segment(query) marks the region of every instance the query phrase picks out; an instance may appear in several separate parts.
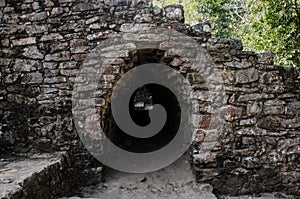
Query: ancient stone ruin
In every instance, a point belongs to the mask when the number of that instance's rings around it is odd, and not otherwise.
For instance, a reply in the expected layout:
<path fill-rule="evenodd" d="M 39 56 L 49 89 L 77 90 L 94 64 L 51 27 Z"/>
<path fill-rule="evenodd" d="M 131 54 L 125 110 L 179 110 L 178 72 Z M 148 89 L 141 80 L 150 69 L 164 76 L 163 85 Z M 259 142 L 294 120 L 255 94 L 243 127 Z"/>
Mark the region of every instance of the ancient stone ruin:
<path fill-rule="evenodd" d="M 82 144 L 77 134 L 72 113 L 72 98 L 74 81 L 79 70 L 89 53 L 104 41 L 117 35 L 126 34 L 131 41 L 157 41 L 157 46 L 141 50 L 134 46 L 124 44 L 120 49 L 113 47 L 102 54 L 105 58 L 116 60 L 105 68 L 105 76 L 100 80 L 103 84 L 97 104 L 101 110 L 101 124 L 110 134 L 110 138 L 128 150 L 142 151 L 145 144 L 127 137 L 118 129 L 112 118 L 110 111 L 110 94 L 114 85 L 121 76 L 136 65 L 153 62 L 164 64 L 177 70 L 188 79 L 194 89 L 191 99 L 197 102 L 194 108 L 194 124 L 193 141 L 188 152 L 191 169 L 196 183 L 212 185 L 214 195 L 248 195 L 278 192 L 298 198 L 300 194 L 300 77 L 295 68 L 274 65 L 272 52 L 258 53 L 244 51 L 241 39 L 214 38 L 211 34 L 210 25 L 207 21 L 194 26 L 184 25 L 183 8 L 178 5 L 171 5 L 164 8 L 154 7 L 146 0 L 131 1 L 127 0 L 46 0 L 38 1 L 28 0 L 16 1 L 0 0 L 0 61 L 1 69 L 0 114 L 1 118 L 0 139 L 0 198 L 55 198 L 73 196 L 81 192 L 78 187 L 94 185 L 100 182 L 105 172 L 101 163 L 94 159 Z M 207 51 L 213 61 L 210 70 L 202 71 L 200 66 L 193 66 L 185 59 L 176 54 L 157 48 L 162 46 L 175 48 L 183 38 L 174 34 L 174 40 L 165 40 L 159 35 L 140 35 L 135 32 L 157 28 L 177 31 L 189 37 Z M 212 92 L 208 91 L 205 78 L 219 74 L 222 81 L 218 82 L 224 91 L 221 104 L 216 107 L 212 105 L 216 99 Z M 142 87 L 135 100 L 146 104 L 151 109 L 151 100 L 142 96 L 151 96 Z M 193 59 L 193 44 L 187 41 L 181 50 Z M 173 101 L 163 102 L 163 99 L 170 97 L 168 93 L 159 93 L 151 95 L 160 95 L 163 103 L 169 104 L 176 115 Z M 177 128 L 174 122 L 164 129 L 171 132 Z M 222 112 L 222 118 L 213 117 L 216 111 Z M 144 107 L 136 103 L 136 109 Z M 178 179 L 185 178 L 178 173 Z M 160 143 L 158 138 L 153 143 Z M 222 127 L 218 126 L 222 119 Z"/>

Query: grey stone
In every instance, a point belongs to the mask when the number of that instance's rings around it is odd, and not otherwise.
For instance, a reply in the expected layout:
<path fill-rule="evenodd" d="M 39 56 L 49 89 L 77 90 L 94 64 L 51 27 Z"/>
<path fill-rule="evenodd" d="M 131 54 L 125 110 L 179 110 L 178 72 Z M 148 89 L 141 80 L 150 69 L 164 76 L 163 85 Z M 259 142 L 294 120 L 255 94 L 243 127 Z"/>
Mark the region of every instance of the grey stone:
<path fill-rule="evenodd" d="M 299 116 L 292 119 L 285 119 L 281 121 L 281 125 L 282 124 L 284 128 L 293 129 L 299 128 L 300 126 L 300 117 Z"/>
<path fill-rule="evenodd" d="M 12 42 L 14 46 L 19 46 L 26 45 L 35 44 L 36 42 L 36 38 L 34 37 L 27 37 L 29 38 L 24 38 L 16 40 L 13 40 Z"/>
<path fill-rule="evenodd" d="M 55 62 L 46 62 L 44 63 L 43 64 L 43 68 L 48 69 L 56 69 L 58 64 Z"/>
<path fill-rule="evenodd" d="M 289 115 L 295 115 L 299 114 L 300 116 L 300 102 L 296 101 L 294 102 L 292 102 L 288 103 L 285 109 L 285 113 Z"/>
<path fill-rule="evenodd" d="M 264 129 L 269 129 L 269 130 L 281 128 L 282 126 L 281 121 L 278 117 L 272 116 L 268 116 L 264 118 L 261 118 L 258 122 L 258 126 Z"/>
<path fill-rule="evenodd" d="M 66 78 L 61 76 L 57 76 L 57 77 L 46 78 L 44 79 L 44 83 L 49 84 L 53 84 L 66 82 L 68 80 Z"/>
<path fill-rule="evenodd" d="M 78 63 L 76 62 L 71 61 L 69 62 L 64 62 L 59 64 L 59 68 L 64 69 L 76 69 L 77 68 L 76 64 Z"/>
<path fill-rule="evenodd" d="M 6 47 L 10 47 L 9 46 L 10 41 L 7 39 L 3 39 L 2 41 L 1 39 L 1 44 Z"/>
<path fill-rule="evenodd" d="M 180 5 L 169 5 L 164 8 L 164 10 L 166 17 L 170 20 L 182 22 L 184 18 L 183 13 L 183 7 Z"/>
<path fill-rule="evenodd" d="M 55 54 L 50 54 L 46 55 L 45 60 L 46 61 L 66 61 L 70 60 L 70 52 L 68 51 L 62 51 L 64 52 L 53 53 Z"/>
<path fill-rule="evenodd" d="M 225 63 L 223 64 L 226 66 L 239 69 L 245 69 L 250 67 L 253 66 L 251 62 L 244 60 L 242 62 L 236 61 Z"/>
<path fill-rule="evenodd" d="M 242 108 L 229 105 L 226 106 L 221 108 L 220 111 L 220 112 L 225 119 L 225 120 L 229 121 L 233 121 L 236 120 L 241 119 L 243 113 L 243 109 Z"/>
<path fill-rule="evenodd" d="M 25 55 L 23 56 L 33 59 L 43 59 L 44 57 L 44 56 L 39 50 L 36 46 L 32 46 L 24 49 L 24 53 L 21 55 Z"/>
<path fill-rule="evenodd" d="M 260 82 L 263 84 L 267 84 L 267 85 L 271 84 L 275 84 L 281 82 L 282 82 L 282 78 L 279 73 L 280 72 L 267 72 L 263 73 L 260 79 Z"/>
<path fill-rule="evenodd" d="M 256 118 L 253 118 L 249 119 L 245 119 L 240 121 L 240 125 L 242 126 L 246 126 L 253 125 L 257 123 L 257 119 Z"/>
<path fill-rule="evenodd" d="M 13 67 L 14 71 L 21 72 L 26 72 L 33 71 L 38 70 L 36 69 L 40 66 L 40 62 L 36 60 L 17 59 L 16 58 L 15 63 Z"/>
<path fill-rule="evenodd" d="M 153 10 L 153 14 L 156 15 L 158 15 L 162 13 L 161 7 L 160 9 L 158 6 L 154 6 Z"/>
<path fill-rule="evenodd" d="M 22 76 L 22 84 L 39 84 L 43 82 L 43 76 L 42 74 L 38 72 L 33 72 L 35 73 L 29 73 L 25 75 L 24 76 L 23 78 Z"/>
<path fill-rule="evenodd" d="M 252 93 L 250 94 L 246 94 L 240 95 L 236 101 L 239 102 L 245 102 L 258 100 L 265 99 L 271 99 L 275 97 L 274 94 L 270 94 L 260 93 L 262 94 L 256 93 Z"/>
<path fill-rule="evenodd" d="M 19 77 L 19 76 L 20 75 L 11 74 L 7 75 L 4 79 L 4 83 L 13 83 L 17 81 Z"/>
<path fill-rule="evenodd" d="M 84 22 L 88 25 L 98 21 L 100 18 L 99 16 L 94 16 L 96 17 L 93 17 L 85 21 L 87 22 Z"/>
<path fill-rule="evenodd" d="M 52 9 L 51 14 L 51 15 L 55 16 L 60 15 L 63 13 L 64 9 L 61 7 L 56 7 Z"/>
<path fill-rule="evenodd" d="M 11 59 L 7 58 L 0 58 L 0 66 L 4 66 L 5 67 L 9 66 L 10 62 L 11 64 Z"/>
<path fill-rule="evenodd" d="M 76 76 L 78 74 L 78 70 L 76 69 L 68 70 L 70 69 L 61 69 L 60 72 L 61 75 L 68 76 L 68 77 L 72 76 Z"/>
<path fill-rule="evenodd" d="M 236 72 L 236 82 L 239 83 L 243 84 L 248 83 L 254 82 L 258 80 L 258 73 L 256 69 L 254 68 L 250 68 L 245 70 L 240 70 Z"/>
<path fill-rule="evenodd" d="M 29 20 L 32 21 L 39 21 L 44 20 L 48 17 L 46 12 L 41 12 L 37 13 L 34 13 L 30 15 L 29 16 Z"/>
<path fill-rule="evenodd" d="M 40 8 L 39 3 L 40 2 L 34 2 L 33 1 L 32 6 L 34 10 L 38 10 Z"/>
<path fill-rule="evenodd" d="M 256 115 L 262 112 L 262 103 L 255 101 L 251 102 L 249 102 L 247 106 L 247 115 L 251 116 Z"/>
<path fill-rule="evenodd" d="M 0 7 L 4 7 L 5 5 L 5 0 L 0 0 Z"/>
<path fill-rule="evenodd" d="M 42 41 L 51 41 L 62 40 L 63 39 L 62 35 L 61 35 L 57 33 L 50 33 L 52 34 L 43 35 L 41 39 L 39 40 Z"/>
<path fill-rule="evenodd" d="M 46 25 L 27 25 L 25 28 L 27 34 L 29 35 L 43 33 L 48 31 L 48 26 Z"/>
<path fill-rule="evenodd" d="M 141 23 L 135 24 L 125 23 L 121 25 L 120 30 L 120 31 L 125 32 L 135 32 L 148 30 L 156 26 L 152 24 Z"/>
<path fill-rule="evenodd" d="M 99 30 L 103 28 L 107 27 L 107 23 L 105 22 L 101 22 L 103 23 L 94 23 L 89 26 L 90 29 Z"/>
<path fill-rule="evenodd" d="M 0 190 L 0 198 L 10 198 L 13 196 L 21 195 L 25 195 L 30 198 L 36 197 L 41 198 L 47 197 L 47 195 L 57 196 L 66 194 L 67 195 L 72 193 L 73 189 L 65 189 L 66 186 L 75 186 L 76 184 L 72 175 L 76 175 L 75 172 L 71 172 L 67 170 L 68 166 L 68 160 L 70 159 L 66 153 L 62 152 L 60 153 L 33 155 L 28 156 L 30 157 L 15 159 L 14 160 L 10 159 L 4 160 L 3 165 L 1 165 L 2 170 L 0 174 L 0 181 L 1 185 Z M 55 177 L 50 177 L 50 175 L 55 173 Z M 49 189 L 49 185 L 50 183 L 53 189 Z M 101 176 L 101 173 L 97 174 Z"/>
<path fill-rule="evenodd" d="M 284 107 L 282 106 L 265 106 L 264 109 L 264 113 L 268 115 L 275 115 L 284 114 Z"/>
<path fill-rule="evenodd" d="M 272 52 L 268 51 L 267 52 L 261 53 L 258 54 L 258 63 L 265 64 L 267 64 L 272 65 L 274 62 L 274 56 Z"/>

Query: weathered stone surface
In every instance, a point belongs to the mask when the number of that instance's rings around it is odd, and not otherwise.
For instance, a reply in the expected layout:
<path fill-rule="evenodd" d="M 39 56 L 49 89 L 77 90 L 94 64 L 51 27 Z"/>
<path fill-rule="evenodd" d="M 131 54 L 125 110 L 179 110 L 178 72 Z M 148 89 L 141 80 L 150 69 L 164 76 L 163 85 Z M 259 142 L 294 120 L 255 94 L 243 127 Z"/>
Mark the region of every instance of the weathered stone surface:
<path fill-rule="evenodd" d="M 51 14 L 52 15 L 57 16 L 55 15 L 59 15 L 63 13 L 63 8 L 61 7 L 56 7 L 52 9 Z"/>
<path fill-rule="evenodd" d="M 5 5 L 5 0 L 1 0 L 0 3 L 0 7 L 4 7 Z"/>
<path fill-rule="evenodd" d="M 170 5 L 172 6 L 168 6 L 164 8 L 164 10 L 166 14 L 166 16 L 169 20 L 174 21 L 178 21 L 182 22 L 184 19 L 183 13 L 183 9 L 181 5 Z"/>
<path fill-rule="evenodd" d="M 66 78 L 61 76 L 57 76 L 57 77 L 46 78 L 44 79 L 44 83 L 49 84 L 53 84 L 66 82 L 68 80 Z"/>
<path fill-rule="evenodd" d="M 41 12 L 37 13 L 34 13 L 29 16 L 29 20 L 32 21 L 38 21 L 45 20 L 47 17 L 47 13 L 45 12 Z"/>
<path fill-rule="evenodd" d="M 247 115 L 252 116 L 252 115 L 256 115 L 262 112 L 262 103 L 255 101 L 251 102 L 250 101 L 247 105 Z"/>
<path fill-rule="evenodd" d="M 153 14 L 156 15 L 162 14 L 160 13 L 162 12 L 161 8 L 157 7 L 159 6 L 154 6 L 153 10 Z"/>
<path fill-rule="evenodd" d="M 272 52 L 268 51 L 269 52 L 259 53 L 258 56 L 258 63 L 272 65 L 274 62 L 274 56 Z"/>
<path fill-rule="evenodd" d="M 45 60 L 46 61 L 69 61 L 70 59 L 70 51 L 64 51 L 62 52 L 51 54 L 46 55 Z"/>
<path fill-rule="evenodd" d="M 274 84 L 282 82 L 282 78 L 279 73 L 280 72 L 265 72 L 264 74 L 263 72 L 261 79 L 261 83 L 266 84 Z"/>
<path fill-rule="evenodd" d="M 263 94 L 256 93 L 252 93 L 254 94 L 248 94 L 240 95 L 237 100 L 237 102 L 245 102 L 258 100 L 267 99 L 271 99 L 275 97 L 274 94 L 269 94 L 261 93 Z"/>
<path fill-rule="evenodd" d="M 43 77 L 41 73 L 37 72 L 33 73 L 29 73 L 25 75 L 24 76 L 22 79 L 22 84 L 38 84 L 43 82 Z"/>
<path fill-rule="evenodd" d="M 243 126 L 253 125 L 257 123 L 257 119 L 256 118 L 252 118 L 250 119 L 240 120 L 240 125 Z"/>
<path fill-rule="evenodd" d="M 241 119 L 243 111 L 243 109 L 242 108 L 229 105 L 221 108 L 221 113 L 224 118 L 228 121 L 232 121 L 236 120 Z"/>
<path fill-rule="evenodd" d="M 75 185 L 78 184 L 75 179 L 76 173 L 74 170 L 70 170 L 71 164 L 68 160 L 69 158 L 66 153 L 56 153 L 52 154 L 46 154 L 34 155 L 25 159 L 24 158 L 20 158 L 16 160 L 4 159 L 2 163 L 2 169 L 0 173 L 0 198 L 18 198 L 23 195 L 29 198 L 46 198 L 50 196 L 53 197 L 61 197 L 65 195 L 71 194 L 74 190 Z M 51 189 L 50 190 L 49 185 L 51 185 Z"/>
<path fill-rule="evenodd" d="M 14 71 L 19 72 L 25 72 L 36 71 L 39 66 L 40 66 L 40 62 L 36 60 L 17 59 L 16 58 L 15 63 L 13 67 Z"/>
<path fill-rule="evenodd" d="M 63 39 L 62 35 L 61 35 L 57 33 L 53 33 L 51 34 L 43 35 L 41 39 L 39 40 L 42 41 L 49 41 L 62 40 Z"/>
<path fill-rule="evenodd" d="M 281 122 L 281 121 L 278 117 L 268 116 L 267 117 L 259 119 L 258 122 L 258 126 L 262 128 L 271 130 L 273 129 L 277 129 L 282 127 Z"/>
<path fill-rule="evenodd" d="M 143 23 L 137 24 L 136 24 L 125 23 L 121 25 L 120 30 L 120 31 L 125 32 L 130 32 L 145 31 L 150 29 L 151 28 L 155 27 L 155 25 Z"/>
<path fill-rule="evenodd" d="M 250 83 L 258 80 L 258 71 L 254 68 L 250 68 L 246 70 L 240 70 L 236 72 L 236 82 L 238 83 L 242 83 L 242 84 L 246 83 Z"/>
<path fill-rule="evenodd" d="M 298 114 L 299 116 L 300 112 L 300 102 L 296 101 L 294 102 L 292 102 L 288 103 L 285 109 L 285 113 L 289 115 L 296 115 Z"/>
<path fill-rule="evenodd" d="M 282 106 L 267 106 L 265 107 L 264 108 L 264 113 L 267 115 L 276 115 L 283 114 L 284 112 L 284 107 Z"/>
<path fill-rule="evenodd" d="M 96 86 L 88 83 L 85 78 L 75 78 L 79 71 L 95 74 L 101 70 L 106 74 L 98 78 L 100 85 L 95 94 L 96 99 L 85 99 L 87 105 L 95 101 L 97 111 L 105 115 L 110 101 L 109 96 L 117 80 L 130 69 L 149 60 L 165 64 L 177 70 L 188 79 L 193 89 L 190 97 L 195 103 L 192 113 L 199 116 L 193 119 L 196 130 L 191 148 L 191 164 L 198 181 L 205 180 L 213 185 L 217 193 L 246 194 L 258 193 L 264 191 L 283 191 L 293 194 L 300 194 L 296 171 L 299 167 L 297 160 L 299 152 L 298 140 L 300 127 L 299 115 L 300 111 L 299 98 L 300 89 L 299 74 L 292 68 L 273 65 L 272 55 L 243 51 L 241 39 L 211 38 L 211 30 L 209 22 L 202 22 L 192 27 L 183 23 L 183 11 L 181 6 L 170 6 L 163 8 L 149 6 L 143 1 L 119 1 L 47 0 L 43 2 L 28 0 L 17 2 L 13 6 L 10 1 L 0 1 L 0 17 L 5 24 L 1 30 L 0 64 L 1 68 L 0 77 L 2 81 L 0 95 L 0 153 L 36 151 L 57 151 L 65 150 L 76 151 L 75 155 L 86 154 L 81 147 L 73 125 L 72 110 L 72 98 L 74 82 L 87 82 L 78 91 L 84 96 L 84 92 L 94 90 Z M 120 138 L 112 129 L 109 115 L 100 121 L 109 132 L 113 132 L 115 138 Z M 109 45 L 108 40 L 115 35 L 124 36 L 120 45 Z M 87 60 L 88 55 L 99 45 L 105 45 L 103 49 L 94 54 L 94 59 Z M 211 59 L 208 63 L 190 64 L 195 57 L 199 60 Z M 156 34 L 156 27 L 165 28 L 168 34 Z M 91 165 L 91 160 L 84 157 L 77 162 Z M 161 48 L 161 51 L 150 49 L 143 49 L 149 42 L 153 42 L 152 49 Z M 184 34 L 189 35 L 189 39 L 174 33 L 170 30 L 176 30 Z M 100 68 L 97 60 L 101 57 L 104 66 Z M 84 61 L 88 61 L 88 67 L 81 68 Z M 196 52 L 198 44 L 204 49 Z M 147 29 L 152 29 L 152 33 L 147 33 Z M 207 150 L 207 154 L 203 154 L 201 150 Z M 145 30 L 145 34 L 137 33 Z"/>
<path fill-rule="evenodd" d="M 235 61 L 226 63 L 223 65 L 230 67 L 239 69 L 243 69 L 250 68 L 252 65 L 252 63 L 246 60 L 244 60 L 241 62 Z"/>
<path fill-rule="evenodd" d="M 15 40 L 12 41 L 12 42 L 14 46 L 19 46 L 26 45 L 35 44 L 36 42 L 36 38 L 34 37 L 28 37 L 30 38 L 26 38 Z"/>
<path fill-rule="evenodd" d="M 295 129 L 300 127 L 300 117 L 295 117 L 297 118 L 290 119 L 282 120 L 281 124 L 282 124 L 284 128 L 288 128 L 288 129 L 292 128 Z"/>
<path fill-rule="evenodd" d="M 21 55 L 25 55 L 23 56 L 34 59 L 43 59 L 44 57 L 44 56 L 39 50 L 36 46 L 32 46 L 24 49 L 24 53 Z"/>

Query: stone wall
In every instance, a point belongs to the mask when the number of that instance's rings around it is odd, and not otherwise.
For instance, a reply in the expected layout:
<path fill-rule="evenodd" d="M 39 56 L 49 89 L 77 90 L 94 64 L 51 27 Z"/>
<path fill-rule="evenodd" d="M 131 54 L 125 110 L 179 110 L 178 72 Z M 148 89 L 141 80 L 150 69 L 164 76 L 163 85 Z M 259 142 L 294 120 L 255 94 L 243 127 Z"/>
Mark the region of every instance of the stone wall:
<path fill-rule="evenodd" d="M 235 194 L 241 194 L 265 191 L 283 191 L 300 195 L 300 174 L 299 161 L 300 145 L 300 82 L 299 75 L 294 68 L 273 65 L 272 53 L 257 54 L 250 52 L 244 52 L 241 41 L 237 39 L 220 39 L 211 37 L 209 23 L 204 23 L 191 27 L 184 24 L 183 11 L 181 6 L 169 6 L 163 9 L 149 5 L 143 1 L 118 1 L 92 0 L 87 2 L 82 0 L 8 1 L 0 0 L 0 14 L 1 28 L 0 32 L 1 102 L 0 112 L 2 119 L 0 137 L 0 152 L 46 152 L 72 150 L 81 152 L 81 143 L 76 134 L 73 123 L 71 100 L 74 80 L 81 65 L 88 53 L 102 41 L 122 32 L 139 30 L 143 28 L 158 27 L 174 29 L 191 37 L 209 52 L 215 63 L 214 68 L 222 73 L 224 80 L 223 84 L 226 94 L 224 105 L 219 109 L 224 113 L 225 127 L 217 130 L 206 130 L 214 121 L 209 93 L 203 88 L 195 75 L 186 71 L 181 72 L 193 81 L 197 102 L 196 113 L 199 115 L 191 151 L 192 167 L 198 181 L 212 183 L 217 192 Z M 184 60 L 173 56 L 167 64 L 175 68 L 184 65 Z M 208 155 L 204 153 L 207 148 L 214 148 Z M 120 62 L 115 64 L 115 69 L 121 66 Z M 121 73 L 115 72 L 117 76 Z"/>
<path fill-rule="evenodd" d="M 226 101 L 228 105 L 224 107 L 226 111 L 225 117 L 226 123 L 217 143 L 209 142 L 199 146 L 199 142 L 201 142 L 205 136 L 209 137 L 219 135 L 212 131 L 208 131 L 201 129 L 197 131 L 192 154 L 194 171 L 199 182 L 210 182 L 219 191 L 231 194 L 242 194 L 266 191 L 271 192 L 276 190 L 280 190 L 299 195 L 299 159 L 300 141 L 299 137 L 300 123 L 300 103 L 299 99 L 300 89 L 299 75 L 296 70 L 292 68 L 273 65 L 273 60 L 270 53 L 257 54 L 246 52 L 241 52 L 237 53 L 229 53 L 227 57 L 222 57 L 218 61 L 224 71 L 225 81 L 225 88 L 227 96 Z M 208 116 L 211 112 L 204 106 L 200 106 L 199 111 Z M 214 148 L 208 155 L 205 155 L 205 146 L 213 144 Z M 207 44 L 209 51 L 213 53 L 217 52 L 227 55 L 221 50 L 212 49 L 209 41 Z M 221 43 L 222 42 L 225 47 L 228 40 L 209 40 Z"/>

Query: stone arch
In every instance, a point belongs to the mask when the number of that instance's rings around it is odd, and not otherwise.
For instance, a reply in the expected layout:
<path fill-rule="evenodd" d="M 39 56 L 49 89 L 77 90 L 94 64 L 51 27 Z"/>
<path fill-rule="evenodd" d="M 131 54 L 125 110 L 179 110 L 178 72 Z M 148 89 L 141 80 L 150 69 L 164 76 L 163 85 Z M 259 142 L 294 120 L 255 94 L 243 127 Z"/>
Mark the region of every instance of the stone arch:
<path fill-rule="evenodd" d="M 98 76 L 92 75 L 95 80 L 94 88 L 100 96 L 95 100 L 101 102 L 94 104 L 97 108 L 96 115 L 93 117 L 81 122 L 86 124 L 98 122 L 102 124 L 97 128 L 104 128 L 109 135 L 98 136 L 98 140 L 105 140 L 106 136 L 110 138 L 121 146 L 128 149 L 129 145 L 133 145 L 133 151 L 146 152 L 163 147 L 163 143 L 169 143 L 173 136 L 165 136 L 161 144 L 156 141 L 162 137 L 153 138 L 154 148 L 143 149 L 143 144 L 137 143 L 142 140 L 130 139 L 124 135 L 113 121 L 110 109 L 110 103 L 114 86 L 123 75 L 131 69 L 141 64 L 154 62 L 166 65 L 174 69 L 187 79 L 192 89 L 186 98 L 193 102 L 194 106 L 190 111 L 191 118 L 190 122 L 194 129 L 189 133 L 196 137 L 203 136 L 198 134 L 199 130 L 208 130 L 212 128 L 216 131 L 215 136 L 210 136 L 209 141 L 211 143 L 206 146 L 204 155 L 207 154 L 210 150 L 214 148 L 218 141 L 218 134 L 221 130 L 223 124 L 222 119 L 217 111 L 204 115 L 197 112 L 198 104 L 204 101 L 212 108 L 222 106 L 222 98 L 224 95 L 222 88 L 222 78 L 217 67 L 214 64 L 207 52 L 192 39 L 180 33 L 166 29 L 157 28 L 137 32 L 125 33 L 121 35 L 104 42 L 88 56 L 87 61 L 83 64 L 82 71 L 90 71 L 98 72 Z M 75 117 L 75 123 L 80 132 L 80 127 L 76 122 L 76 118 L 77 112 L 73 110 Z M 90 134 L 97 137 L 96 128 Z M 177 125 L 169 125 L 167 131 L 171 129 Z M 171 97 L 165 91 L 163 97 Z M 105 151 L 105 146 L 101 146 L 98 151 L 102 150 Z M 154 89 L 152 84 L 148 89 Z M 207 139 L 204 135 L 202 142 Z M 175 116 L 172 121 L 177 121 Z M 77 86 L 75 82 L 75 92 Z M 163 103 L 168 104 L 165 100 Z M 158 91 L 155 95 L 159 95 Z M 172 110 L 172 106 L 168 109 Z M 135 143 L 136 147 L 131 143 Z M 172 114 L 177 114 L 176 111 Z M 92 137 L 90 142 L 93 142 Z M 126 140 L 129 141 L 126 145 Z"/>

